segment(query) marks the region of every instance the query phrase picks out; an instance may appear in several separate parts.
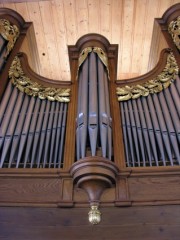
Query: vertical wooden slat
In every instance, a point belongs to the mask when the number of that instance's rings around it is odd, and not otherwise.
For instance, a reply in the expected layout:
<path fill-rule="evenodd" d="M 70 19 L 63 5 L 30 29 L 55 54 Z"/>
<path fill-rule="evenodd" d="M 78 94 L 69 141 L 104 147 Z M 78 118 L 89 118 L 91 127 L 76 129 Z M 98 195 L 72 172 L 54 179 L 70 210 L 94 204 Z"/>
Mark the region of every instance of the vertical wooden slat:
<path fill-rule="evenodd" d="M 40 73 L 48 78 L 51 78 L 51 75 L 48 67 L 46 67 L 50 65 L 48 54 L 47 47 L 45 40 L 43 26 L 40 9 L 38 2 L 27 2 L 27 6 L 30 18 L 30 19 L 33 23 L 33 24 L 35 31 L 35 35 L 37 40 L 38 48 L 38 52 L 40 60 Z M 46 24 L 45 22 L 44 24 Z"/>
<path fill-rule="evenodd" d="M 22 3 L 18 2 L 20 3 L 15 3 L 16 11 L 23 17 L 25 21 L 30 21 L 29 11 L 28 10 L 26 2 Z"/>
<path fill-rule="evenodd" d="M 123 35 L 122 34 L 123 26 L 122 22 L 123 12 L 123 1 L 116 0 L 112 0 L 112 9 L 111 14 L 112 18 L 111 25 L 111 43 L 114 44 L 118 44 L 118 64 L 117 69 L 119 69 L 119 68 L 122 63 L 121 64 L 122 57 L 121 59 L 122 53 L 122 39 Z M 120 75 L 119 70 L 118 72 L 117 79 L 120 79 Z"/>
<path fill-rule="evenodd" d="M 51 2 L 47 1 L 40 1 L 39 4 L 40 8 L 40 12 L 42 21 L 42 26 L 44 33 L 45 40 L 47 48 L 47 53 L 49 57 L 49 63 L 48 68 L 50 68 L 50 73 L 51 73 L 50 77 L 53 79 L 59 79 L 59 64 L 60 66 L 59 60 L 57 48 L 57 43 L 54 25 L 53 17 L 52 13 Z"/>
<path fill-rule="evenodd" d="M 68 45 L 75 44 L 78 38 L 77 37 L 77 33 L 76 16 L 76 4 L 75 0 L 63 0 L 64 5 L 65 21 L 66 29 L 67 43 Z"/>
<path fill-rule="evenodd" d="M 132 56 L 133 62 L 131 62 L 131 71 L 132 73 L 136 73 L 138 74 L 141 70 L 141 61 L 142 61 L 139 55 L 143 55 L 143 51 L 142 53 L 144 41 L 143 40 L 145 33 L 145 23 L 147 15 L 146 9 L 147 10 L 146 6 L 147 4 L 147 0 L 142 0 L 140 1 L 136 1 L 136 3 L 134 7 L 134 11 L 135 11 L 133 22 L 134 22 L 133 27 L 133 35 L 132 52 Z M 130 62 L 130 59 L 129 60 Z"/>
<path fill-rule="evenodd" d="M 69 62 L 68 55 L 67 44 L 67 40 L 65 22 L 65 15 L 64 10 L 63 1 L 56 0 L 52 2 L 52 9 L 53 19 L 56 36 L 57 46 L 56 45 L 57 49 L 56 49 L 59 59 L 59 68 L 58 66 L 59 78 L 57 79 L 67 80 L 71 80 Z"/>
<path fill-rule="evenodd" d="M 76 21 L 78 33 L 77 38 L 78 38 L 88 33 L 88 16 L 87 1 L 85 0 L 80 0 L 76 1 L 76 15 L 77 23 Z"/>
<path fill-rule="evenodd" d="M 140 59 L 140 73 L 143 74 L 147 72 L 148 70 L 148 63 L 150 51 L 151 43 L 150 39 L 152 38 L 153 27 L 154 21 L 155 16 L 158 16 L 158 14 L 160 2 L 156 0 L 149 0 L 147 1 L 146 10 L 146 14 L 144 17 L 145 22 L 144 31 L 143 42 L 142 53 L 141 51 L 142 57 L 138 59 Z M 139 57 L 140 57 L 140 54 L 137 53 Z M 139 18 L 140 18 L 141 14 L 140 16 L 136 16 Z M 136 41 L 135 38 L 134 41 Z M 140 44 L 139 45 L 140 47 Z"/>
<path fill-rule="evenodd" d="M 122 39 L 122 43 L 121 64 L 119 70 L 121 73 L 130 72 L 131 64 L 130 58 L 131 60 L 132 58 L 132 48 L 131 48 L 133 41 L 133 37 L 134 19 L 134 15 L 133 17 L 134 11 L 134 0 L 126 0 L 125 2 L 124 0 L 123 11 L 123 17 L 122 21 L 123 27 L 122 35 L 123 33 Z"/>
<path fill-rule="evenodd" d="M 100 13 L 99 15 L 100 9 L 100 5 L 99 0 L 87 0 L 88 2 L 88 17 L 89 27 L 88 25 L 89 29 L 89 33 L 100 33 Z"/>
<path fill-rule="evenodd" d="M 100 33 L 104 36 L 110 41 L 111 37 L 111 1 L 109 0 L 100 0 L 100 13 L 99 11 L 100 17 Z"/>

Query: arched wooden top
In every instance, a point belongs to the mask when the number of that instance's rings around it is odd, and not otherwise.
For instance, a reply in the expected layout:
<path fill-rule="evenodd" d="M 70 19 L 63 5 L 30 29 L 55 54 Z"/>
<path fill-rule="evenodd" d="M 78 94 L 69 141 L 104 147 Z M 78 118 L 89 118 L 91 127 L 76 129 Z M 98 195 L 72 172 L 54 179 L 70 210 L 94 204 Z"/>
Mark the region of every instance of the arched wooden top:
<path fill-rule="evenodd" d="M 26 76 L 30 78 L 33 81 L 43 85 L 43 86 L 48 87 L 53 87 L 57 88 L 62 87 L 67 87 L 69 88 L 71 84 L 71 81 L 67 81 L 57 80 L 49 79 L 45 77 L 39 75 L 32 70 L 28 62 L 28 58 L 26 54 L 21 52 L 17 54 L 17 55 L 20 60 L 22 68 Z"/>
<path fill-rule="evenodd" d="M 146 82 L 153 79 L 155 77 L 162 72 L 163 68 L 164 69 L 167 62 L 167 57 L 168 55 L 172 50 L 168 48 L 167 49 L 163 49 L 161 52 L 159 60 L 157 64 L 152 70 L 147 73 L 137 77 L 128 79 L 118 80 L 117 79 L 116 84 L 121 86 L 128 85 L 132 85 Z"/>
<path fill-rule="evenodd" d="M 180 3 L 178 3 L 174 5 L 167 9 L 163 15 L 161 19 L 163 20 L 159 22 L 161 23 L 159 24 L 165 24 L 169 25 L 170 22 L 174 20 L 179 16 L 180 16 Z"/>
<path fill-rule="evenodd" d="M 114 80 L 117 73 L 117 66 L 118 48 L 118 44 L 110 44 L 110 41 L 109 43 L 108 39 L 101 35 L 96 33 L 89 33 L 91 34 L 87 34 L 78 39 L 78 40 L 75 45 L 70 45 L 68 46 L 68 50 L 70 62 L 71 74 L 72 78 L 75 78 L 77 73 L 78 67 L 78 62 L 79 56 L 83 49 L 87 48 L 88 47 L 98 47 L 102 49 L 106 54 L 108 59 L 109 64 L 110 78 Z M 75 61 L 74 63 L 72 62 Z"/>
<path fill-rule="evenodd" d="M 27 28 L 33 23 L 31 22 L 25 22 L 25 21 L 21 15 L 15 11 L 11 9 L 7 8 L 0 8 L 0 18 L 3 19 L 9 20 L 11 24 L 15 24 L 19 29 L 20 32 L 24 31 L 22 30 Z"/>

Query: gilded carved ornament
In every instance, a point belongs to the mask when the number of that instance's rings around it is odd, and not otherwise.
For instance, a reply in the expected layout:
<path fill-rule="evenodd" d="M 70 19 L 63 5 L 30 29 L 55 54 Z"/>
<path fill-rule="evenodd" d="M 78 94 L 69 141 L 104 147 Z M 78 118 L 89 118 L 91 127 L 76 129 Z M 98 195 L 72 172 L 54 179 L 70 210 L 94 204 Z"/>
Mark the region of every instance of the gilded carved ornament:
<path fill-rule="evenodd" d="M 85 60 L 90 52 L 95 52 L 98 56 L 102 62 L 106 67 L 108 74 L 108 78 L 109 76 L 108 60 L 106 53 L 100 48 L 98 47 L 88 47 L 84 49 L 83 49 L 79 56 L 78 63 L 78 72 L 79 70 L 79 69 L 82 64 Z"/>
<path fill-rule="evenodd" d="M 180 16 L 176 19 L 178 20 L 172 21 L 171 21 L 168 27 L 168 30 L 172 37 L 173 41 L 178 49 L 180 50 Z"/>
<path fill-rule="evenodd" d="M 6 58 L 9 54 L 11 50 L 12 50 L 17 39 L 19 35 L 19 30 L 17 26 L 15 25 L 11 25 L 9 21 L 5 19 L 0 19 L 0 33 L 5 40 L 8 41 L 6 54 L 5 57 Z"/>
<path fill-rule="evenodd" d="M 70 93 L 70 89 L 46 87 L 36 82 L 33 82 L 30 78 L 25 75 L 22 69 L 20 59 L 16 56 L 13 61 L 9 70 L 9 79 L 11 80 L 12 84 L 16 86 L 21 92 L 25 92 L 27 95 L 35 97 L 39 97 L 41 99 L 47 99 L 51 101 L 68 102 L 71 100 L 69 99 Z"/>
<path fill-rule="evenodd" d="M 177 75 L 179 71 L 178 66 L 174 57 L 173 53 L 172 52 L 168 54 L 167 61 L 166 65 L 162 72 L 156 77 L 155 78 L 144 83 L 131 86 L 125 85 L 127 86 L 121 87 L 117 87 L 117 89 L 118 101 L 125 101 L 131 99 L 136 99 L 142 96 L 147 96 L 150 94 L 158 93 L 170 86 L 171 83 L 175 80 Z"/>

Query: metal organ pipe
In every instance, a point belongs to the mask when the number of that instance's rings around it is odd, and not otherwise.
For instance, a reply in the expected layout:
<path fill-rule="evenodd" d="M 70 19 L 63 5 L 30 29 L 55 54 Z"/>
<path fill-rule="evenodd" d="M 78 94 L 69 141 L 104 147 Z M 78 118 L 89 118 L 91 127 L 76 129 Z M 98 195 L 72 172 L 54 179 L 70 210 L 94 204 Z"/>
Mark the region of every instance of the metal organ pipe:
<path fill-rule="evenodd" d="M 177 80 L 167 88 L 161 92 L 157 94 L 150 94 L 146 97 L 142 97 L 135 99 L 120 102 L 121 111 L 122 119 L 122 126 L 126 157 L 126 165 L 129 167 L 154 166 L 169 166 L 180 165 L 180 150 L 179 143 L 180 139 L 179 110 L 179 98 L 180 80 L 177 76 Z"/>
<path fill-rule="evenodd" d="M 66 121 L 67 111 L 67 103 L 61 102 L 52 102 L 29 96 L 21 92 L 9 82 L 0 105 L 0 168 L 37 168 L 41 167 L 58 168 L 62 167 L 63 161 L 63 149 L 65 138 Z"/>
<path fill-rule="evenodd" d="M 101 150 L 101 156 L 105 158 L 111 159 L 112 153 L 112 137 L 110 109 L 109 99 L 108 82 L 108 77 L 106 68 L 101 60 L 97 54 L 92 50 L 84 62 L 81 66 L 79 73 L 79 88 L 78 105 L 77 122 L 76 137 L 77 159 L 83 159 L 87 154 L 87 149 L 91 148 L 90 149 L 90 155 L 93 156 L 97 155 L 97 148 Z"/>

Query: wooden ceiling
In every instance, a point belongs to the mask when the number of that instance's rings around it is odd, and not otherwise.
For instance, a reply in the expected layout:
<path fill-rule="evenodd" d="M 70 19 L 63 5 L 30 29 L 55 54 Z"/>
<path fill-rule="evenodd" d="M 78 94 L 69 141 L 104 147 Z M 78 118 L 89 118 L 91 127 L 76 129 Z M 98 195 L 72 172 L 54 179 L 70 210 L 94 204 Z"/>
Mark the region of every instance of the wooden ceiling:
<path fill-rule="evenodd" d="M 58 80 L 70 80 L 70 72 L 67 45 L 74 45 L 79 38 L 85 34 L 90 33 L 98 33 L 103 35 L 109 40 L 111 44 L 119 44 L 118 67 L 118 72 L 117 79 L 131 78 L 148 72 L 148 64 L 154 18 L 161 17 L 166 10 L 171 6 L 180 1 L 176 0 L 49 0 L 45 1 L 27 0 L 0 0 L 0 7 L 6 7 L 14 10 L 21 14 L 26 21 L 32 21 L 34 24 L 35 33 L 37 41 L 39 58 L 40 58 L 40 74 L 46 77 Z"/>

